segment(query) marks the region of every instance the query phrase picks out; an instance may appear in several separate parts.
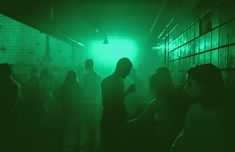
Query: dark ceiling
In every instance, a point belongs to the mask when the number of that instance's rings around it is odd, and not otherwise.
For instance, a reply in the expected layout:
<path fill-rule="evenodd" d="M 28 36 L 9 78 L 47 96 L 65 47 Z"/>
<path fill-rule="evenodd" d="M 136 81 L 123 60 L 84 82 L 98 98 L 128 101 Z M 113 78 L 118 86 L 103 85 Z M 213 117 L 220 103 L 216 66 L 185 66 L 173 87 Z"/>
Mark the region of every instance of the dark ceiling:
<path fill-rule="evenodd" d="M 38 29 L 43 32 L 47 33 L 68 42 L 80 42 L 85 44 L 90 40 L 96 37 L 104 36 L 105 34 L 109 35 L 130 36 L 140 40 L 156 41 L 156 38 L 173 18 L 175 19 L 172 25 L 176 23 L 178 19 L 188 12 L 199 0 L 118 0 L 54 0 L 3 0 L 0 5 L 0 12 L 19 21 Z"/>

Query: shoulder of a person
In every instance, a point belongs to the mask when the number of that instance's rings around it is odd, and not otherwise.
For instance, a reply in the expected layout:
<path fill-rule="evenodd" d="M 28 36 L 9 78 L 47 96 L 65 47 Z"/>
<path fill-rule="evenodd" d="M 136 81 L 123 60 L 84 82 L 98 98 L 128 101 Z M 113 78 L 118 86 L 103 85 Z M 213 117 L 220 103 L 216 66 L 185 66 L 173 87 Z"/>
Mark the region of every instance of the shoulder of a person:
<path fill-rule="evenodd" d="M 105 82 L 109 83 L 112 82 L 116 82 L 120 81 L 120 78 L 119 78 L 113 74 L 111 75 L 110 75 L 102 80 L 102 82 L 107 83 Z"/>
<path fill-rule="evenodd" d="M 106 83 L 107 79 L 107 77 L 103 79 L 102 79 L 101 83 L 103 84 Z"/>
<path fill-rule="evenodd" d="M 112 75 L 108 75 L 110 76 L 104 78 L 101 83 L 102 86 L 105 86 L 110 84 L 110 81 L 112 81 Z"/>
<path fill-rule="evenodd" d="M 94 71 L 91 75 L 91 77 L 97 81 L 100 81 L 101 80 L 101 76 L 95 72 Z"/>

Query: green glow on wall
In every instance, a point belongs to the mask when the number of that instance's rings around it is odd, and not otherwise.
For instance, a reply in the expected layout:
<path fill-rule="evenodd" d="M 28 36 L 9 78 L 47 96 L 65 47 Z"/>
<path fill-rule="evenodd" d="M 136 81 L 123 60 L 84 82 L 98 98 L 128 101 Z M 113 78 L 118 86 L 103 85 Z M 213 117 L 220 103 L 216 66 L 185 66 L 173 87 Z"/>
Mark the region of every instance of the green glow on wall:
<path fill-rule="evenodd" d="M 72 50 L 70 45 L 56 38 L 49 36 L 49 48 L 50 62 L 44 62 L 45 58 L 45 54 L 47 46 L 46 38 L 46 34 L 41 32 L 38 30 L 17 21 L 1 14 L 0 15 L 0 21 L 1 25 L 0 32 L 0 63 L 6 62 L 11 64 L 26 65 L 33 65 L 31 66 L 40 65 L 53 66 L 64 67 L 73 66 L 72 59 Z"/>
<path fill-rule="evenodd" d="M 134 63 L 136 62 L 138 53 L 138 46 L 136 42 L 134 40 L 123 37 L 114 37 L 108 36 L 108 38 L 109 44 L 103 44 L 104 39 L 100 40 L 96 40 L 90 43 L 90 46 L 88 51 L 89 53 L 89 57 L 93 59 L 96 63 L 97 66 L 96 66 L 102 73 L 107 74 L 111 72 L 112 72 L 115 67 L 116 63 L 119 59 L 123 57 L 127 57 Z"/>

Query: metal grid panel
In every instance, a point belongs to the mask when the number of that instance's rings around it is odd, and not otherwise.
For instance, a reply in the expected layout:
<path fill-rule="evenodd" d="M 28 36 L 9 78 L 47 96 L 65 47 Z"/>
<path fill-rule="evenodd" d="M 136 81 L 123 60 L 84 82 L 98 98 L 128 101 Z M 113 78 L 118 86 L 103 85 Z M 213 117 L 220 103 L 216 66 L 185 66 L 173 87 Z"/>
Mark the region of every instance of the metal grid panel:
<path fill-rule="evenodd" d="M 201 16 L 196 20 L 192 23 L 186 24 L 191 26 L 186 27 L 185 21 L 177 26 L 174 31 L 168 34 L 169 36 L 174 39 L 164 44 L 169 46 L 168 58 L 168 62 L 169 68 L 173 73 L 174 78 L 177 82 L 176 83 L 182 82 L 184 75 L 181 73 L 185 73 L 187 69 L 191 67 L 196 64 L 200 64 L 211 63 L 219 67 L 223 73 L 224 78 L 228 81 L 229 75 L 235 68 L 235 14 L 230 11 L 231 9 L 225 8 L 229 6 L 225 5 L 226 6 L 220 4 L 206 11 L 212 13 L 211 20 L 211 29 L 205 33 L 200 34 L 200 20 L 203 16 Z M 191 17 L 195 16 L 194 13 Z M 230 10 L 227 13 L 226 10 Z M 181 72 L 175 72 L 179 70 Z"/>
<path fill-rule="evenodd" d="M 68 67 L 72 67 L 72 49 L 70 45 L 52 37 L 48 36 L 49 40 L 49 44 L 47 44 L 47 36 L 46 34 L 14 20 L 1 14 L 0 15 L 0 64 L 5 62 L 9 63 L 13 65 L 15 69 L 20 69 L 15 73 L 23 73 L 27 71 L 29 67 L 36 66 L 47 66 Z M 51 58 L 51 62 L 45 62 L 46 50 L 49 49 L 49 54 Z"/>

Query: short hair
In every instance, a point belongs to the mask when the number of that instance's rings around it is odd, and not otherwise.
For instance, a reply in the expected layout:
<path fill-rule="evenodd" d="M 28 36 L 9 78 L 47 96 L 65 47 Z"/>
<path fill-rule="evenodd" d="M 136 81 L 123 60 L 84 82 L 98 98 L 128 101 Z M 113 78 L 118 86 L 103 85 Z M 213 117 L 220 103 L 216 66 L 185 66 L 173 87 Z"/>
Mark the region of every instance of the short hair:
<path fill-rule="evenodd" d="M 158 68 L 155 74 L 152 75 L 149 80 L 151 84 L 149 84 L 155 86 L 159 86 L 159 84 L 160 84 L 166 88 L 171 89 L 173 86 L 174 88 L 174 86 L 173 82 L 172 77 L 169 70 L 166 68 Z"/>
<path fill-rule="evenodd" d="M 165 80 L 168 81 L 169 84 L 173 85 L 173 82 L 171 74 L 168 68 L 164 67 L 160 67 L 162 68 L 159 68 L 156 70 L 156 74 L 161 75 L 163 77 L 165 77 Z"/>
<path fill-rule="evenodd" d="M 85 67 L 93 67 L 94 65 L 94 63 L 92 59 L 87 59 L 85 62 Z"/>
<path fill-rule="evenodd" d="M 125 57 L 123 58 L 122 58 L 118 61 L 116 65 L 116 69 L 120 69 L 131 68 L 132 66 L 132 62 L 130 61 L 131 60 Z"/>

